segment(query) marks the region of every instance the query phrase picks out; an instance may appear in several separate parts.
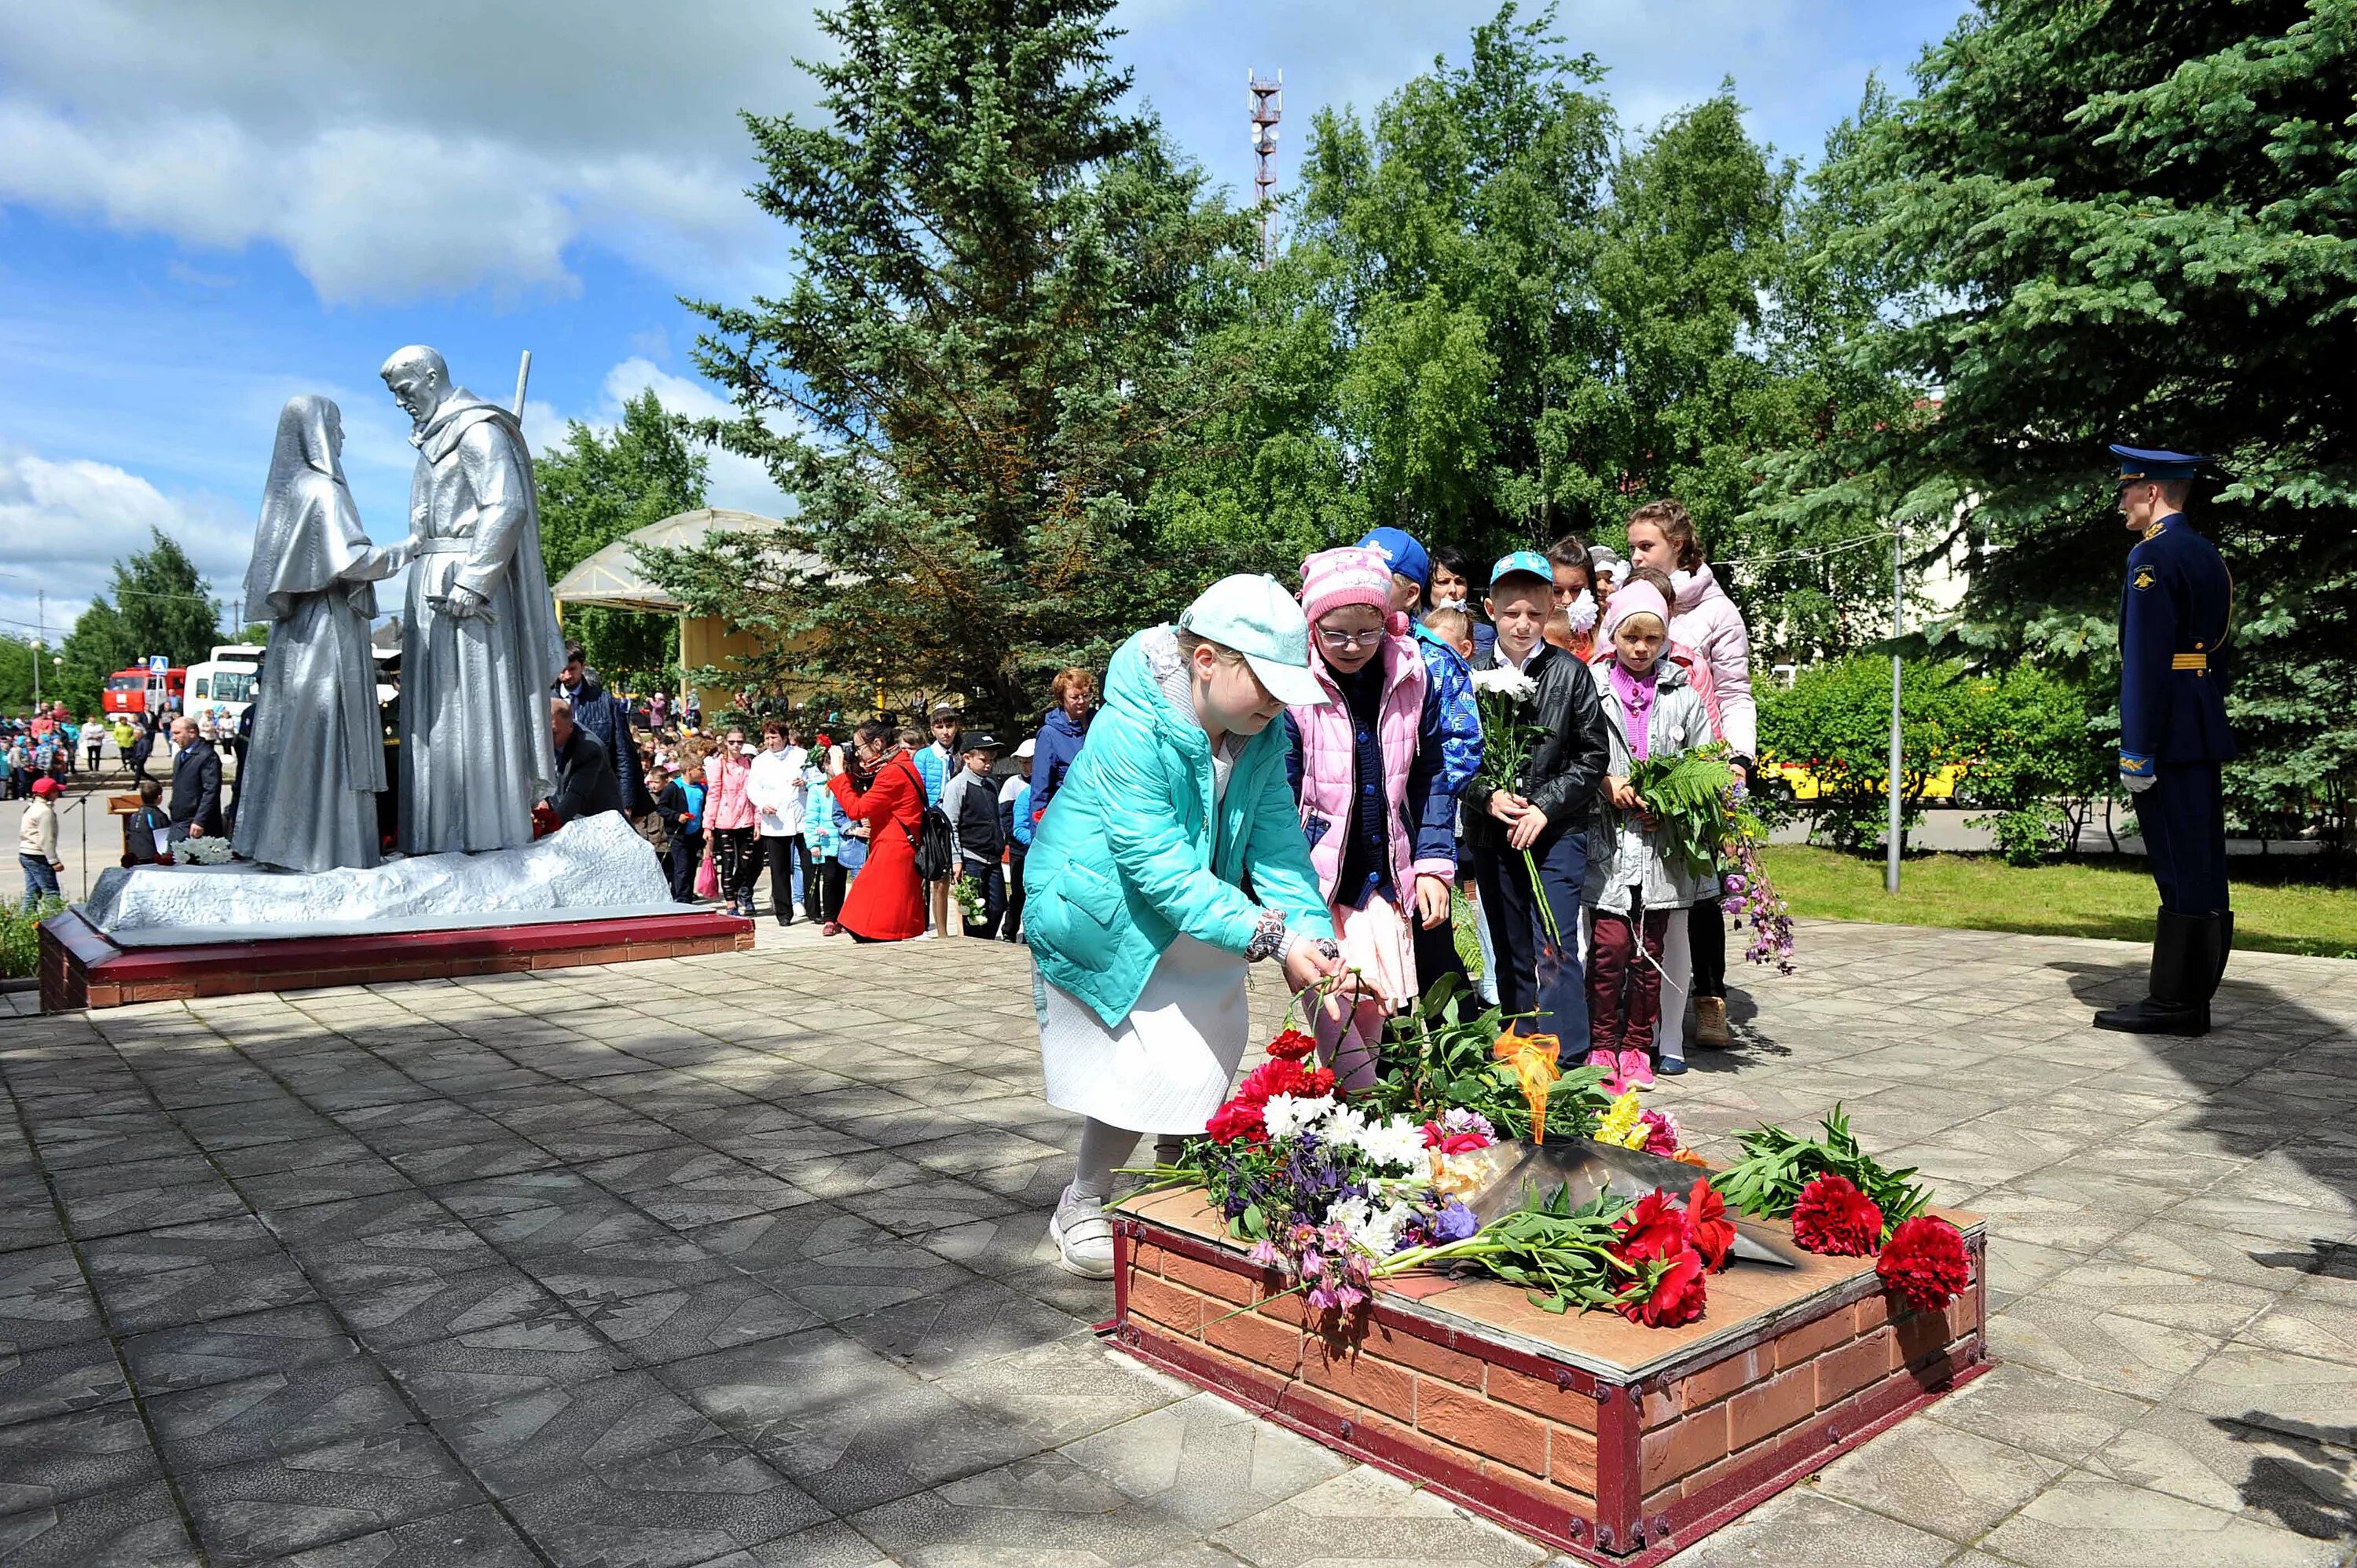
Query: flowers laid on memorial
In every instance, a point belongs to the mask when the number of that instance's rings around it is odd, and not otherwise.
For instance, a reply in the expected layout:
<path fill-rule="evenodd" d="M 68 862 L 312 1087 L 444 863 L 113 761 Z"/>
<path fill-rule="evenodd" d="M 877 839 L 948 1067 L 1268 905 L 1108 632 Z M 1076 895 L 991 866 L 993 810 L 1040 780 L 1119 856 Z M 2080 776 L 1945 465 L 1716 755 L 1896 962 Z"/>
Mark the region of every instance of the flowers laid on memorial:
<path fill-rule="evenodd" d="M 1805 1250 L 1824 1255 L 1865 1256 L 1873 1254 L 1880 1244 L 1884 1220 L 1880 1209 L 1846 1177 L 1826 1174 L 1813 1180 L 1802 1190 L 1792 1215 L 1795 1242 Z"/>
<path fill-rule="evenodd" d="M 1928 1207 L 1930 1194 L 1913 1180 L 1912 1167 L 1891 1172 L 1863 1152 L 1852 1133 L 1845 1112 L 1839 1104 L 1821 1124 L 1820 1136 L 1807 1139 L 1769 1123 L 1735 1135 L 1745 1155 L 1714 1178 L 1729 1204 L 1741 1213 L 1766 1218 L 1792 1217 L 1807 1185 L 1824 1174 L 1842 1176 L 1871 1201 L 1882 1218 L 1882 1235 Z"/>
<path fill-rule="evenodd" d="M 1929 1313 L 1941 1311 L 1971 1283 L 1971 1263 L 1961 1231 L 1946 1219 L 1929 1215 L 1910 1218 L 1898 1226 L 1878 1259 L 1877 1273 L 1886 1287 L 1906 1299 L 1917 1311 Z"/>
<path fill-rule="evenodd" d="M 1883 1283 L 1915 1306 L 1936 1311 L 1970 1282 L 1971 1261 L 1953 1225 L 1921 1214 L 1929 1198 L 1910 1170 L 1889 1171 L 1864 1154 L 1838 1105 L 1813 1139 L 1766 1125 L 1739 1136 L 1746 1156 L 1724 1173 L 1699 1172 L 1685 1188 L 1647 1187 L 1626 1196 L 1608 1185 L 1582 1204 L 1561 1178 L 1545 1193 L 1527 1185 L 1520 1207 L 1483 1222 L 1472 1205 L 1523 1157 L 1500 1144 L 1536 1141 L 1548 1128 L 1577 1127 L 1579 1137 L 1695 1163 L 1673 1116 L 1643 1107 L 1633 1092 L 1608 1100 L 1593 1069 L 1555 1073 L 1552 1038 L 1497 1034 L 1494 1012 L 1463 1018 L 1445 982 L 1438 1001 L 1396 1025 L 1383 1044 L 1376 1084 L 1345 1096 L 1304 1031 L 1286 1029 L 1175 1164 L 1153 1167 L 1151 1187 L 1199 1186 L 1256 1262 L 1327 1321 L 1367 1304 L 1375 1283 L 1415 1269 L 1475 1273 L 1523 1287 L 1534 1304 L 1552 1312 L 1612 1310 L 1644 1326 L 1674 1327 L 1696 1321 L 1707 1311 L 1708 1276 L 1727 1267 L 1738 1237 L 1734 1213 L 1789 1219 L 1803 1249 L 1835 1256 L 1875 1256 Z"/>
<path fill-rule="evenodd" d="M 232 852 L 231 841 L 228 837 L 217 835 L 182 839 L 172 844 L 173 862 L 181 865 L 214 865 L 230 864 Z"/>

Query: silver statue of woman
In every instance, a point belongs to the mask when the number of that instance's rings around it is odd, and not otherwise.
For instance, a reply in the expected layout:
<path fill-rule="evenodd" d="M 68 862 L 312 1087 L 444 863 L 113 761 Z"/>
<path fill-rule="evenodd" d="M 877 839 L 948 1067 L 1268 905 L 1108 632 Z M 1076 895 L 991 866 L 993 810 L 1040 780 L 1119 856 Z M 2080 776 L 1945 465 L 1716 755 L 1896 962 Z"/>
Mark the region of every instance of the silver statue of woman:
<path fill-rule="evenodd" d="M 378 795 L 385 787 L 383 743 L 370 645 L 370 625 L 377 608 L 372 583 L 398 572 L 407 558 L 407 545 L 373 548 L 362 529 L 341 468 L 342 428 L 334 402 L 308 394 L 290 398 L 282 412 L 245 586 L 245 618 L 270 624 L 251 738 L 242 761 L 232 847 L 237 855 L 261 864 L 307 872 L 379 865 Z"/>

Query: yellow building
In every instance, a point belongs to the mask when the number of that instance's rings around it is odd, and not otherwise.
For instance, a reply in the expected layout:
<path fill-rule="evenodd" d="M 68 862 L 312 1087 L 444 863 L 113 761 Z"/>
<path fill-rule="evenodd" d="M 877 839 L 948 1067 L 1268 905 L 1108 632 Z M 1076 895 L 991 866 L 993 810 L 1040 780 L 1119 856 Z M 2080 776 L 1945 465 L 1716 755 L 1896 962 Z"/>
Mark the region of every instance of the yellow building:
<path fill-rule="evenodd" d="M 783 526 L 780 520 L 735 510 L 706 508 L 673 515 L 603 547 L 565 573 L 552 588 L 561 616 L 566 607 L 593 607 L 674 617 L 678 626 L 678 656 L 683 672 L 708 666 L 726 671 L 743 668 L 737 660 L 762 650 L 759 635 L 732 626 L 717 616 L 693 616 L 669 591 L 652 583 L 639 564 L 638 551 L 651 547 L 684 548 L 696 545 L 714 533 L 766 532 Z M 697 694 L 704 713 L 716 714 L 736 705 L 737 693 L 734 687 L 701 687 Z M 685 699 L 684 684 L 676 696 Z"/>

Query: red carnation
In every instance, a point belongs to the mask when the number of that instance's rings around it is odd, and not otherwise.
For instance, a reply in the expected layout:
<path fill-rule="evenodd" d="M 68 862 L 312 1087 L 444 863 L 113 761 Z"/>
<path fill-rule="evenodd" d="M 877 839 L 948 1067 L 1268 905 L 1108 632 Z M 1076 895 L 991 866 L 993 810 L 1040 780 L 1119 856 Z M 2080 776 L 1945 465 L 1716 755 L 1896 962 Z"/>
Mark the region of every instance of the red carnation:
<path fill-rule="evenodd" d="M 1846 1177 L 1829 1174 L 1818 1176 L 1803 1187 L 1792 1215 L 1794 1240 L 1804 1250 L 1823 1255 L 1866 1256 L 1873 1254 L 1881 1238 L 1883 1217 L 1878 1206 Z"/>
<path fill-rule="evenodd" d="M 1649 1293 L 1643 1293 L 1642 1283 L 1633 1284 L 1619 1304 L 1619 1311 L 1631 1321 L 1652 1327 L 1677 1327 L 1702 1317 L 1706 1305 L 1706 1266 L 1702 1256 L 1691 1247 L 1684 1247 L 1669 1255 L 1667 1267 Z"/>
<path fill-rule="evenodd" d="M 1616 1251 L 1632 1262 L 1672 1257 L 1688 1246 L 1684 1219 L 1674 1198 L 1660 1189 L 1647 1193 L 1614 1224 L 1620 1240 Z"/>
<path fill-rule="evenodd" d="M 1724 1271 L 1737 1230 L 1733 1222 L 1727 1218 L 1724 1199 L 1706 1177 L 1697 1179 L 1686 1198 L 1685 1226 L 1688 1241 L 1702 1257 L 1711 1273 Z"/>
<path fill-rule="evenodd" d="M 1304 1097 L 1316 1098 L 1332 1094 L 1336 1086 L 1336 1078 L 1331 1069 L 1320 1067 L 1304 1073 L 1301 1078 L 1302 1087 L 1295 1092 Z"/>
<path fill-rule="evenodd" d="M 1213 1141 L 1223 1145 L 1241 1141 L 1253 1144 L 1263 1144 L 1268 1140 L 1263 1102 L 1250 1101 L 1239 1098 L 1223 1104 L 1208 1122 L 1207 1133 Z"/>
<path fill-rule="evenodd" d="M 1266 1048 L 1267 1056 L 1274 1058 L 1298 1062 L 1309 1057 L 1317 1047 L 1313 1036 L 1297 1029 L 1286 1029 L 1269 1043 Z"/>
<path fill-rule="evenodd" d="M 1940 1311 L 1970 1283 L 1970 1262 L 1961 1232 L 1950 1221 L 1932 1216 L 1919 1216 L 1900 1223 L 1878 1261 L 1877 1272 L 1885 1286 L 1906 1299 L 1917 1311 L 1929 1313 Z"/>

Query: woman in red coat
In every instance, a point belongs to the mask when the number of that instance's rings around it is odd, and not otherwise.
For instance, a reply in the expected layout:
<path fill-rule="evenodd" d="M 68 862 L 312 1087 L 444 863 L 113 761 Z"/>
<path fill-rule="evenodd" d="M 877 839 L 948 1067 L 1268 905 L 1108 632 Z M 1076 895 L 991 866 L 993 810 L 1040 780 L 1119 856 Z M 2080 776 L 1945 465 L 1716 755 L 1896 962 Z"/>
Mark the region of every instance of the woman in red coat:
<path fill-rule="evenodd" d="M 914 835 L 920 834 L 925 799 L 922 781 L 904 746 L 897 742 L 892 727 L 880 721 L 869 721 L 855 732 L 856 754 L 846 766 L 840 746 L 831 750 L 829 788 L 847 817 L 868 825 L 868 854 L 836 918 L 856 940 L 873 941 L 909 940 L 927 929 L 923 891 L 915 863 Z"/>

